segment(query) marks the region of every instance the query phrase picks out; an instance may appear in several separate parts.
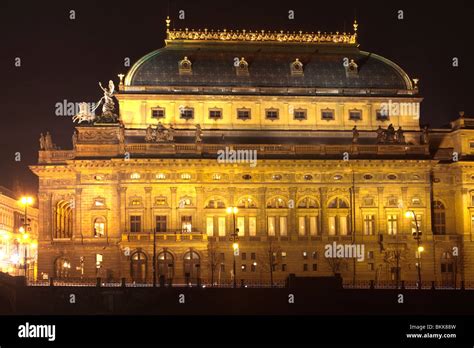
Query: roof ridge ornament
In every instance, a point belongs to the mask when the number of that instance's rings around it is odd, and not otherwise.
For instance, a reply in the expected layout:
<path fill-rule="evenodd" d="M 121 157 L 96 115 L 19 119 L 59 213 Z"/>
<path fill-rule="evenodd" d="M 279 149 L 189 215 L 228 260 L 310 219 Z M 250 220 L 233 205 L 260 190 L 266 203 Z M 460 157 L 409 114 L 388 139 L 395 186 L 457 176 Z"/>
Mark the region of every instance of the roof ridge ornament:
<path fill-rule="evenodd" d="M 358 24 L 355 19 L 353 25 L 354 33 L 341 33 L 338 31 L 335 33 L 328 33 L 319 31 L 316 33 L 311 33 L 300 31 L 291 33 L 287 31 L 286 34 L 282 29 L 280 32 L 260 30 L 256 31 L 238 30 L 234 31 L 225 29 L 221 30 L 199 30 L 179 29 L 170 29 L 170 20 L 167 16 L 166 23 L 166 42 L 179 41 L 205 41 L 228 42 L 275 42 L 286 43 L 288 42 L 314 44 L 323 43 L 342 44 L 357 45 L 357 36 Z"/>

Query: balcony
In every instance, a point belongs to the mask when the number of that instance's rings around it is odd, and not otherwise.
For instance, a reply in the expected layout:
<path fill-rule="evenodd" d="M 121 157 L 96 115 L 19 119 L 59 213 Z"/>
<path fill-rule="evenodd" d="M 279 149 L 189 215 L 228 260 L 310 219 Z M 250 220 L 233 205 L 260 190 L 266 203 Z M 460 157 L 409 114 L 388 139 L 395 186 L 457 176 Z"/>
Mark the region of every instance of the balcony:
<path fill-rule="evenodd" d="M 169 230 L 165 232 L 156 232 L 155 236 L 157 241 L 168 241 L 172 242 L 189 241 L 207 241 L 207 234 L 203 234 L 200 232 L 193 230 L 190 232 L 179 230 Z M 122 234 L 122 242 L 153 242 L 154 235 L 153 232 L 126 232 Z"/>

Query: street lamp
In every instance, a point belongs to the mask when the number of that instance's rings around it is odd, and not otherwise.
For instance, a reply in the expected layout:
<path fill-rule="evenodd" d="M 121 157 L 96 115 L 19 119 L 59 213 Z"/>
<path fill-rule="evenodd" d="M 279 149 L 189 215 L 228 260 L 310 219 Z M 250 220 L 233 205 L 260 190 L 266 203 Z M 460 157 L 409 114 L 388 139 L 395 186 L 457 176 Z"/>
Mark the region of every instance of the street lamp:
<path fill-rule="evenodd" d="M 415 232 L 411 231 L 414 238 L 417 242 L 417 251 L 416 256 L 417 260 L 418 282 L 418 288 L 420 289 L 422 288 L 421 269 L 421 254 L 424 250 L 424 248 L 421 244 L 421 233 L 418 220 L 416 214 L 413 210 L 405 212 L 405 216 L 408 218 L 413 218 L 415 225 Z"/>
<path fill-rule="evenodd" d="M 238 208 L 236 207 L 229 207 L 228 206 L 227 211 L 228 214 L 232 214 L 233 218 L 233 231 L 231 234 L 231 238 L 230 240 L 234 243 L 232 244 L 233 250 L 233 288 L 236 288 L 236 257 L 239 253 L 239 244 L 237 243 L 238 239 L 238 229 L 236 229 L 235 221 L 235 217 L 238 212 Z"/>
<path fill-rule="evenodd" d="M 23 226 L 20 227 L 19 231 L 23 234 L 24 250 L 24 274 L 26 279 L 28 279 L 27 268 L 27 244 L 29 237 L 28 233 L 27 232 L 29 229 L 29 225 L 28 221 L 27 210 L 28 206 L 33 204 L 33 198 L 29 196 L 23 196 L 25 197 L 21 197 L 20 202 L 24 207 L 24 222 Z"/>

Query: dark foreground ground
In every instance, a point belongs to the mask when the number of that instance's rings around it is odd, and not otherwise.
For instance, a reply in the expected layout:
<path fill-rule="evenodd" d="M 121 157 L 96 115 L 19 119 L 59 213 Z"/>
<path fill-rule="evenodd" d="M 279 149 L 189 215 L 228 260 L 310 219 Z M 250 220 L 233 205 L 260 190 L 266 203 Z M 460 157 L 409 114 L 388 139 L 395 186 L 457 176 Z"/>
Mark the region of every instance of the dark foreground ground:
<path fill-rule="evenodd" d="M 338 278 L 293 278 L 288 287 L 282 288 L 177 288 L 85 287 L 75 287 L 53 286 L 37 287 L 25 286 L 20 277 L 0 280 L 0 315 L 85 315 L 108 314 L 197 315 L 363 315 L 371 314 L 391 315 L 472 315 L 474 311 L 474 290 L 458 290 L 374 289 L 343 289 Z"/>

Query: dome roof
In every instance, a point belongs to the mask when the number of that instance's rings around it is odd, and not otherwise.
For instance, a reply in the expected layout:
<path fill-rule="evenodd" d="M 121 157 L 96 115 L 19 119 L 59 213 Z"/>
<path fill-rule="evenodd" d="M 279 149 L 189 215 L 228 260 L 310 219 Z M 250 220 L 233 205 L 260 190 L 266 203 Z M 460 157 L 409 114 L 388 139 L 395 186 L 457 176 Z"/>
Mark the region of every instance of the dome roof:
<path fill-rule="evenodd" d="M 359 50 L 356 44 L 325 42 L 327 43 L 287 42 L 229 41 L 211 40 L 170 40 L 165 47 L 154 51 L 141 58 L 130 70 L 125 80 L 125 92 L 143 89 L 152 91 L 154 87 L 191 87 L 234 88 L 256 88 L 323 89 L 346 89 L 345 94 L 357 93 L 356 90 L 381 90 L 383 94 L 396 94 L 400 91 L 413 90 L 413 86 L 407 74 L 394 63 L 378 55 Z M 186 57 L 192 63 L 192 74 L 180 74 L 178 63 Z M 248 74 L 236 74 L 235 62 L 242 58 L 248 63 Z M 303 64 L 303 74 L 292 74 L 291 65 L 297 59 Z M 352 61 L 356 63 L 356 74 L 348 74 L 347 69 L 343 63 Z"/>

